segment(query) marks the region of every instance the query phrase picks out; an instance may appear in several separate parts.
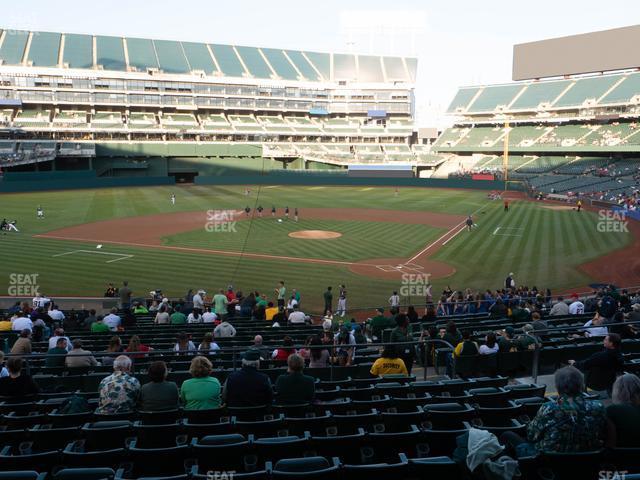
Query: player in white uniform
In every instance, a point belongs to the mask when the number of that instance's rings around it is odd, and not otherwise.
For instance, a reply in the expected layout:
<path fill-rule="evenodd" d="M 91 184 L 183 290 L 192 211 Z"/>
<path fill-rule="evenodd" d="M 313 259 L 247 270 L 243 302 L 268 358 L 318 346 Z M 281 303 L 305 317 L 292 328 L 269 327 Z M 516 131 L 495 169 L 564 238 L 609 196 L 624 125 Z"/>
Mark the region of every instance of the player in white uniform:
<path fill-rule="evenodd" d="M 175 205 L 176 203 L 176 198 L 174 193 L 172 193 L 170 198 L 172 205 Z"/>
<path fill-rule="evenodd" d="M 37 211 L 37 218 L 40 219 L 44 219 L 44 212 L 41 206 L 39 205 L 38 204 Z"/>

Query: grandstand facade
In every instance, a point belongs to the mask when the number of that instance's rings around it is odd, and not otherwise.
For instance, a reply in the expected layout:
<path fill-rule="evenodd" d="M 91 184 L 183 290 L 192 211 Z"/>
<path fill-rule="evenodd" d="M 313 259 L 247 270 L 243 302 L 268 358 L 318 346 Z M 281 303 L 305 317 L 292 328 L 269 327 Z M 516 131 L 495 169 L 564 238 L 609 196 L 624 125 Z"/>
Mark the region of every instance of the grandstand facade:
<path fill-rule="evenodd" d="M 367 56 L 187 42 L 58 33 L 2 30 L 0 34 L 0 154 L 5 171 L 91 169 L 99 175 L 143 175 L 164 176 L 192 170 L 197 174 L 218 174 L 227 167 L 242 169 L 269 168 L 341 168 L 349 164 L 396 161 L 411 164 L 434 162 L 425 146 L 414 147 L 413 90 L 417 68 L 416 58 Z"/>
<path fill-rule="evenodd" d="M 443 132 L 433 146 L 435 151 L 452 155 L 448 163 L 441 167 L 438 174 L 456 176 L 477 173 L 504 175 L 504 155 L 507 151 L 508 174 L 510 178 L 523 180 L 536 192 L 572 195 L 587 195 L 610 199 L 637 190 L 640 150 L 640 73 L 633 71 L 539 80 L 496 85 L 467 87 L 460 88 L 446 112 L 454 118 L 454 125 Z"/>

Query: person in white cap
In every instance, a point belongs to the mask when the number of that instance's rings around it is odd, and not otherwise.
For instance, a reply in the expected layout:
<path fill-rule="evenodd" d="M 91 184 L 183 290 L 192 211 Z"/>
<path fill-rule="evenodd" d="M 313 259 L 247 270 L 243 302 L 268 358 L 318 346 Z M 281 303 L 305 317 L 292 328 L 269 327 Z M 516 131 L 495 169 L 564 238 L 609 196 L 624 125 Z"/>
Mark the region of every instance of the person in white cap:
<path fill-rule="evenodd" d="M 193 307 L 193 309 L 198 311 L 198 313 L 202 313 L 204 310 L 204 297 L 206 296 L 206 292 L 204 290 L 200 289 L 199 289 L 196 294 L 192 297 Z"/>

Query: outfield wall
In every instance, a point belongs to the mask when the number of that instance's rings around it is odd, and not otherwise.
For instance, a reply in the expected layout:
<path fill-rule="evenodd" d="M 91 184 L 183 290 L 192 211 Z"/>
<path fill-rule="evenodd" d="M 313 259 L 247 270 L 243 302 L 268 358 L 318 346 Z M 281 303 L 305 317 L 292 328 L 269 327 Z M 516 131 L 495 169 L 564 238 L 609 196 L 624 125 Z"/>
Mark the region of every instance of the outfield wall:
<path fill-rule="evenodd" d="M 89 172 L 94 174 L 93 177 L 87 176 L 83 177 L 73 176 L 69 178 L 61 178 L 61 176 L 53 174 L 62 172 L 37 173 L 38 179 L 33 176 L 30 178 L 25 174 L 23 178 L 10 180 L 6 179 L 0 183 L 0 192 L 5 193 L 56 190 L 83 189 L 125 187 L 132 187 L 174 185 L 175 181 L 173 177 L 153 177 L 149 176 L 133 177 L 110 177 L 100 178 L 95 176 L 95 172 Z M 64 172 L 66 175 L 70 172 Z"/>
<path fill-rule="evenodd" d="M 274 171 L 264 175 L 252 174 L 246 175 L 200 176 L 195 178 L 195 185 L 268 185 L 272 184 L 285 185 L 369 186 L 404 187 L 423 187 L 461 189 L 504 190 L 504 181 L 475 181 L 468 179 L 392 178 L 384 178 L 348 177 L 344 172 L 328 173 L 317 171 L 313 173 L 291 172 L 283 171 Z M 29 172 L 8 174 L 4 181 L 0 182 L 0 192 L 28 192 L 33 191 L 79 189 L 123 187 L 158 186 L 175 185 L 174 177 L 160 176 L 96 177 L 94 171 L 86 172 Z M 520 182 L 509 182 L 509 189 L 521 191 L 525 188 Z"/>

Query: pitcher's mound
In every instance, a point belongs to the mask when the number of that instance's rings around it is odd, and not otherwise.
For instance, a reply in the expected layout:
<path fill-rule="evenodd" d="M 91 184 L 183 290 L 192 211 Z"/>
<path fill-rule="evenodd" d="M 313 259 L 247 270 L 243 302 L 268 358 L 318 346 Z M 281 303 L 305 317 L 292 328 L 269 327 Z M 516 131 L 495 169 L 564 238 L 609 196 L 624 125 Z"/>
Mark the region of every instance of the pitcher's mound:
<path fill-rule="evenodd" d="M 342 234 L 337 232 L 320 230 L 303 230 L 289 233 L 288 235 L 293 238 L 308 239 L 329 239 L 338 238 L 342 236 Z"/>

